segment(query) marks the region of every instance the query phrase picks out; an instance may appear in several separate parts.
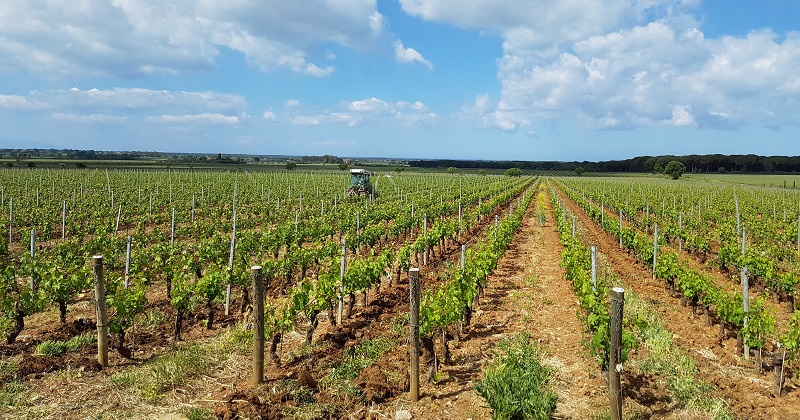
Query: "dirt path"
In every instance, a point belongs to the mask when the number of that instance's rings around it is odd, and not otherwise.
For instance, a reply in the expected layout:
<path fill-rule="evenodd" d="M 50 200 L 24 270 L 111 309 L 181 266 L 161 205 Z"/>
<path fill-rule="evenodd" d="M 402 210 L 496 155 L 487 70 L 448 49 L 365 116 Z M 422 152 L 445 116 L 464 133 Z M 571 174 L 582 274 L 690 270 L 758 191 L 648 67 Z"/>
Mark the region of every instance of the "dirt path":
<path fill-rule="evenodd" d="M 786 394 L 781 398 L 772 397 L 772 372 L 758 373 L 753 360 L 746 361 L 736 353 L 736 338 L 728 337 L 719 345 L 719 329 L 718 325 L 706 326 L 701 315 L 693 316 L 690 308 L 681 306 L 679 299 L 670 298 L 662 280 L 653 280 L 650 270 L 628 253 L 619 249 L 618 240 L 607 234 L 592 221 L 580 207 L 568 198 L 566 194 L 560 193 L 561 200 L 578 220 L 581 232 L 592 243 L 596 244 L 601 257 L 605 258 L 623 283 L 642 298 L 652 303 L 658 310 L 658 315 L 673 334 L 674 342 L 696 359 L 701 379 L 715 387 L 714 394 L 728 402 L 732 414 L 738 418 L 757 419 L 777 419 L 800 418 L 800 393 L 795 382 L 787 378 Z"/>
<path fill-rule="evenodd" d="M 452 351 L 454 364 L 442 366 L 439 384 L 422 386 L 422 399 L 417 404 L 403 403 L 416 418 L 490 419 L 491 412 L 474 390 L 475 383 L 481 379 L 482 370 L 491 359 L 491 353 L 498 341 L 524 331 L 549 350 L 544 363 L 557 369 L 554 386 L 559 398 L 555 418 L 588 418 L 608 410 L 605 384 L 581 343 L 584 337 L 582 326 L 576 316 L 578 303 L 559 265 L 561 246 L 546 190 L 540 190 L 546 204 L 543 213 L 546 217 L 541 225 L 535 199 L 527 213 L 520 230 L 488 282 L 486 293 L 473 319 L 473 324 Z"/>

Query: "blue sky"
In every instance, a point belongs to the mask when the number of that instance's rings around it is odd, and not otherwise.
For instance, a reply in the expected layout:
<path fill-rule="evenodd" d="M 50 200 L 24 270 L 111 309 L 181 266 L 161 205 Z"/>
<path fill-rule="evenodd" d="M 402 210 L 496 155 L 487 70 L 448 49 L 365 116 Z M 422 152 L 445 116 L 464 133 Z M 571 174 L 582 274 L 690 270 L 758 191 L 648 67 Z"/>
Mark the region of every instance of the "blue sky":
<path fill-rule="evenodd" d="M 663 154 L 729 154 L 800 155 L 800 0 L 538 0 L 313 0 L 297 1 L 249 0 L 39 0 L 0 3 L 0 148 L 68 148 L 183 152 L 481 159 L 557 160 L 604 160 Z"/>

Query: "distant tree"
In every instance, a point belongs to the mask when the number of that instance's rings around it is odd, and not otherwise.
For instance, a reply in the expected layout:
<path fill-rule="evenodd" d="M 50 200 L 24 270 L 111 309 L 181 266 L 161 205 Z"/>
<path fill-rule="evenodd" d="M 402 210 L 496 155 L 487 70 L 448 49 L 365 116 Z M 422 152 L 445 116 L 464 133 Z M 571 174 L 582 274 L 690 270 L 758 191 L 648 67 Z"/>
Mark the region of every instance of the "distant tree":
<path fill-rule="evenodd" d="M 726 170 L 725 166 L 721 166 L 718 168 L 718 172 L 723 173 L 727 172 L 726 171 Z"/>
<path fill-rule="evenodd" d="M 581 166 L 580 166 L 575 169 L 575 173 L 577 176 L 581 176 L 585 171 L 583 167 Z"/>
<path fill-rule="evenodd" d="M 343 171 L 349 168 L 348 164 L 343 162 L 342 162 L 338 164 L 338 168 Z"/>
<path fill-rule="evenodd" d="M 478 174 L 481 175 L 486 175 L 486 173 L 487 173 L 485 169 L 482 168 L 478 170 Z"/>
<path fill-rule="evenodd" d="M 400 173 L 398 172 L 402 172 L 406 169 L 405 168 L 400 166 L 396 166 L 394 169 L 394 171 Z"/>
<path fill-rule="evenodd" d="M 288 170 L 292 170 L 296 169 L 297 165 L 296 163 L 292 162 L 287 162 L 286 165 L 286 169 Z"/>
<path fill-rule="evenodd" d="M 254 158 L 253 156 L 253 160 L 256 162 L 259 162 L 260 161 L 260 157 L 256 156 Z"/>
<path fill-rule="evenodd" d="M 36 163 L 28 161 L 30 162 L 27 162 L 27 167 L 31 168 L 35 167 L 35 164 Z"/>
<path fill-rule="evenodd" d="M 505 171 L 503 175 L 517 177 L 523 175 L 523 173 L 521 169 L 514 167 L 515 168 L 510 168 Z"/>
<path fill-rule="evenodd" d="M 458 169 L 455 167 L 452 166 L 447 168 L 446 172 L 452 174 L 457 173 Z"/>
<path fill-rule="evenodd" d="M 656 162 L 653 167 L 653 173 L 659 174 L 660 173 L 664 173 L 664 167 L 658 162 Z"/>
<path fill-rule="evenodd" d="M 668 175 L 675 180 L 679 179 L 686 171 L 686 168 L 684 164 L 678 161 L 670 161 L 664 169 L 664 173 Z"/>

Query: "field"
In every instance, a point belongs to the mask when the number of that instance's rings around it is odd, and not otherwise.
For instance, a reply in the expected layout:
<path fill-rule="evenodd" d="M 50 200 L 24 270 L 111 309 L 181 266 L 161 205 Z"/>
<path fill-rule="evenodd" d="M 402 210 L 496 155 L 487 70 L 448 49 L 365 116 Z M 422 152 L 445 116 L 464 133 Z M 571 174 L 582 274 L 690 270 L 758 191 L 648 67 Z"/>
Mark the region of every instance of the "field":
<path fill-rule="evenodd" d="M 755 174 L 751 175 L 737 174 L 688 174 L 684 176 L 689 179 L 693 179 L 711 182 L 718 182 L 736 184 L 742 184 L 769 187 L 788 188 L 792 189 L 797 188 L 800 181 L 800 175 L 790 174 L 781 175 L 771 174 Z"/>
<path fill-rule="evenodd" d="M 749 179 L 728 175 L 674 181 L 651 177 L 515 177 L 469 173 L 402 172 L 387 168 L 374 176 L 375 197 L 346 197 L 347 177 L 339 170 L 247 171 L 10 168 L 0 170 L 2 257 L 0 333 L 7 339 L 0 346 L 0 418 L 425 418 L 489 419 L 524 412 L 539 418 L 611 418 L 608 385 L 611 287 L 626 289 L 620 357 L 623 418 L 800 418 L 797 348 L 800 344 L 800 313 L 794 309 L 800 263 L 800 194 L 799 190 L 746 185 Z M 409 271 L 420 268 L 420 400 L 410 396 Z M 105 329 L 96 309 L 95 286 L 102 279 L 108 316 Z M 254 382 L 254 346 L 264 345 L 263 379 Z M 257 315 L 256 279 L 266 283 L 263 316 Z M 109 333 L 107 362 L 98 352 L 105 331 Z M 96 270 L 94 255 L 102 255 L 102 276 Z M 258 339 L 259 317 L 264 319 L 264 341 Z"/>

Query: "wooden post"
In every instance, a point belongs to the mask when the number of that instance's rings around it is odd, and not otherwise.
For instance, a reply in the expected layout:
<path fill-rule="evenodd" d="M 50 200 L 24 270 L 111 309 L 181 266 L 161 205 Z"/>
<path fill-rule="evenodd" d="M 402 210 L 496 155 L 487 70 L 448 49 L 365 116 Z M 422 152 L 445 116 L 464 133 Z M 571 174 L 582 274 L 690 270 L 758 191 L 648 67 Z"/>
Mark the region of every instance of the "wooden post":
<path fill-rule="evenodd" d="M 743 329 L 747 328 L 748 321 L 749 303 L 749 286 L 748 271 L 746 267 L 743 267 L 741 276 L 743 292 L 743 310 L 744 314 L 743 323 Z M 743 337 L 744 359 L 749 361 L 749 347 L 746 340 Z"/>
<path fill-rule="evenodd" d="M 621 358 L 622 336 L 622 324 L 624 301 L 624 288 L 614 287 L 611 293 L 610 334 L 609 367 L 608 366 L 611 415 L 612 420 L 622 420 L 622 395 L 620 378 L 620 374 L 622 370 Z"/>
<path fill-rule="evenodd" d="M 410 390 L 412 403 L 419 401 L 419 347 L 420 343 L 419 332 L 420 291 L 420 277 L 419 268 L 411 268 L 409 271 L 410 311 L 410 342 Z"/>
<path fill-rule="evenodd" d="M 62 204 L 62 241 L 66 240 L 65 239 L 65 231 L 66 211 L 66 200 L 64 200 Z"/>
<path fill-rule="evenodd" d="M 591 273 L 592 279 L 593 289 L 596 293 L 597 287 L 597 278 L 596 255 L 596 246 L 592 245 L 594 246 L 591 246 Z"/>
<path fill-rule="evenodd" d="M 264 325 L 264 286 L 261 266 L 253 266 L 251 269 L 251 275 L 253 291 L 254 317 L 254 342 L 253 373 L 252 378 L 253 386 L 257 386 L 263 381 L 264 375 L 264 352 L 265 348 Z"/>
<path fill-rule="evenodd" d="M 461 262 L 460 266 L 462 271 L 462 274 L 465 269 L 466 257 L 466 244 L 462 244 L 461 249 Z"/>
<path fill-rule="evenodd" d="M 784 365 L 785 357 L 786 353 L 785 348 L 778 348 L 773 354 L 774 389 L 773 392 L 776 397 L 780 397 L 782 393 L 782 389 L 784 381 Z"/>
<path fill-rule="evenodd" d="M 342 240 L 342 248 L 340 266 L 340 279 L 338 287 L 338 291 L 337 320 L 337 324 L 341 324 L 342 320 L 343 312 L 343 283 L 345 274 L 346 266 L 346 240 Z"/>
<path fill-rule="evenodd" d="M 13 198 L 10 198 L 9 203 L 9 228 L 8 230 L 9 234 L 9 238 L 8 245 L 10 250 L 10 246 L 11 247 L 13 239 Z M 798 248 L 800 251 L 800 226 L 798 229 L 798 235 L 799 240 L 798 241 Z"/>
<path fill-rule="evenodd" d="M 115 231 L 116 232 L 120 231 L 119 230 L 119 226 L 121 217 L 122 204 L 120 204 L 118 209 L 118 213 L 116 218 Z"/>
<path fill-rule="evenodd" d="M 108 367 L 108 334 L 107 311 L 105 299 L 105 284 L 103 270 L 102 255 L 93 255 L 94 267 L 95 293 L 98 337 L 98 363 L 104 367 Z"/>
<path fill-rule="evenodd" d="M 654 252 L 652 264 L 653 266 L 652 271 L 652 275 L 653 279 L 656 279 L 657 251 L 658 253 L 658 225 L 657 222 L 654 226 L 653 252 Z"/>
<path fill-rule="evenodd" d="M 619 247 L 622 248 L 623 244 L 622 236 L 623 222 L 623 213 L 621 208 L 619 211 Z"/>
<path fill-rule="evenodd" d="M 30 233 L 30 254 L 31 264 L 33 265 L 35 261 L 35 231 L 33 228 Z M 32 271 L 30 279 L 30 289 L 33 290 L 35 289 L 35 276 Z"/>
<path fill-rule="evenodd" d="M 573 215 L 572 220 L 572 224 L 571 231 L 572 239 L 576 238 L 575 237 L 576 229 L 576 219 Z"/>
<path fill-rule="evenodd" d="M 131 248 L 132 238 L 129 234 L 127 237 L 126 254 L 125 273 L 124 284 L 124 288 L 128 288 L 129 286 L 130 259 L 131 257 Z"/>
<path fill-rule="evenodd" d="M 175 232 L 175 209 L 173 206 L 172 210 L 171 223 L 171 237 L 170 244 L 172 245 L 174 244 Z"/>

